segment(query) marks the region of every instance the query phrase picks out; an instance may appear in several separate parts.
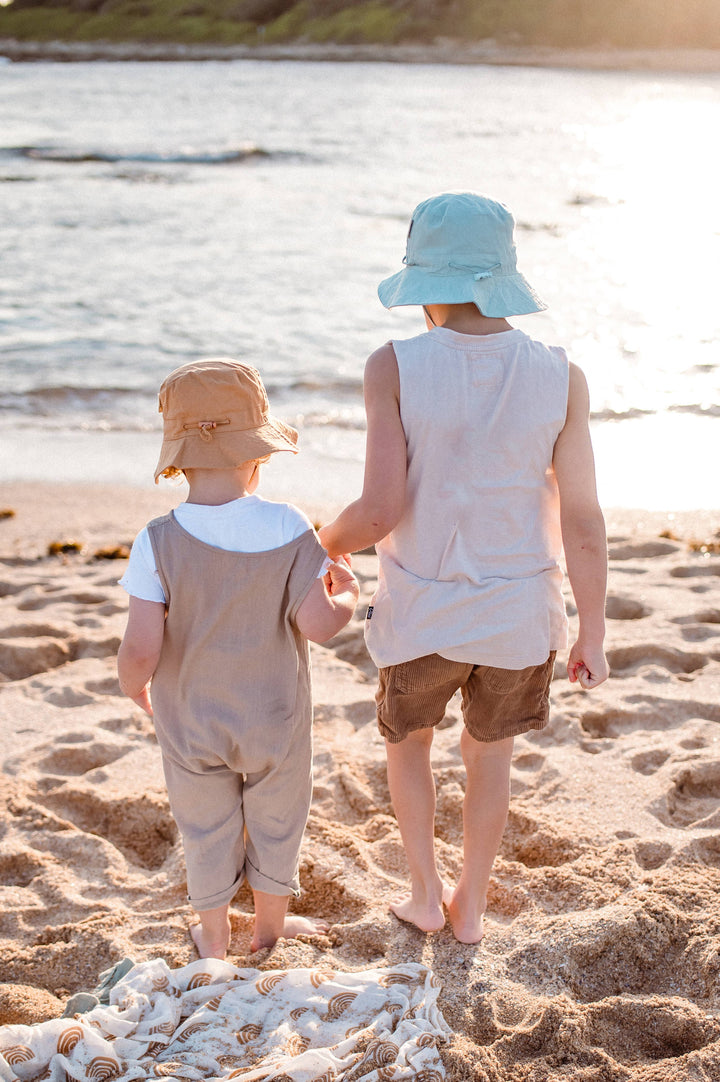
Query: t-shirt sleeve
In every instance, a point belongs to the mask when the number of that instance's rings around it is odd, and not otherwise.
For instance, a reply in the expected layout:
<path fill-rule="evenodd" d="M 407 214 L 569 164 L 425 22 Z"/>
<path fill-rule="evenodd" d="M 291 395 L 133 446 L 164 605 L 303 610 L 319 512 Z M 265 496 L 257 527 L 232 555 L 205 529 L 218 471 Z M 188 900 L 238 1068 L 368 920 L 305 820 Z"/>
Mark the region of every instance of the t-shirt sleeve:
<path fill-rule="evenodd" d="M 285 508 L 283 527 L 284 541 L 288 542 L 295 539 L 310 529 L 314 530 L 314 526 L 306 514 L 293 505 L 287 504 Z M 318 573 L 317 578 L 323 578 L 333 561 L 327 555 Z"/>
<path fill-rule="evenodd" d="M 154 554 L 147 529 L 143 528 L 137 536 L 133 544 L 126 572 L 118 582 L 126 591 L 130 595 L 138 599 L 166 603 L 166 598 L 157 570 Z"/>

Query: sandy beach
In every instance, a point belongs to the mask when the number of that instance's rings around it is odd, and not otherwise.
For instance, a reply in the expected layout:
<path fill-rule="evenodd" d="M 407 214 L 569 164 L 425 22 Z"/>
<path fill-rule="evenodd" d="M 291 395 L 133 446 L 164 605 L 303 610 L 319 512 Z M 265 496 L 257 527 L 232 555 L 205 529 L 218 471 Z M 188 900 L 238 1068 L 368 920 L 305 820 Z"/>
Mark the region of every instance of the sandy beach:
<path fill-rule="evenodd" d="M 234 900 L 230 964 L 268 972 L 302 969 L 349 972 L 416 963 L 431 971 L 440 988 L 437 1004 L 450 1031 L 439 1052 L 447 1079 L 504 1082 L 709 1082 L 720 1078 L 720 511 L 674 514 L 607 510 L 610 574 L 607 614 L 611 680 L 590 695 L 567 682 L 563 658 L 557 662 L 549 728 L 516 740 L 510 817 L 493 875 L 485 940 L 478 946 L 460 945 L 448 929 L 426 936 L 388 913 L 388 899 L 406 880 L 404 858 L 387 788 L 383 745 L 374 720 L 375 671 L 363 645 L 362 624 L 377 572 L 374 555 L 355 557 L 362 596 L 352 623 L 330 643 L 312 648 L 315 708 L 315 793 L 300 865 L 303 892 L 294 910 L 329 920 L 329 933 L 250 954 L 251 899 L 245 887 Z M 125 624 L 127 599 L 118 582 L 133 535 L 151 517 L 178 503 L 183 490 L 8 483 L 0 488 L 0 715 L 2 810 L 0 814 L 0 1051 L 4 1027 L 58 1019 L 72 993 L 94 989 L 99 974 L 127 956 L 139 964 L 162 958 L 173 971 L 198 959 L 189 935 L 182 852 L 168 807 L 151 721 L 119 693 L 114 659 Z M 453 701 L 435 743 L 438 808 L 436 829 L 443 875 L 451 882 L 458 873 L 462 844 L 459 704 Z M 22 1062 L 6 1075 L 0 1057 L 0 1078 L 36 1078 Z M 379 1071 L 366 1078 L 416 1077 Z"/>

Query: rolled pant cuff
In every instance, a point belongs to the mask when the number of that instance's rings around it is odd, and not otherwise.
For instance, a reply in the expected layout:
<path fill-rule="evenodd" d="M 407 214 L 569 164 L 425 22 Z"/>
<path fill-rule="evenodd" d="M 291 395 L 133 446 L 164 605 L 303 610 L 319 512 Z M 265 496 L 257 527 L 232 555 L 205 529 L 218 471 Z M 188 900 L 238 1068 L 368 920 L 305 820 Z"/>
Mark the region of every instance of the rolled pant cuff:
<path fill-rule="evenodd" d="M 252 889 L 265 893 L 282 896 L 289 895 L 296 897 L 300 896 L 299 878 L 297 874 L 288 882 L 282 882 L 263 874 L 247 860 L 246 869 L 247 881 Z"/>
<path fill-rule="evenodd" d="M 212 895 L 198 898 L 188 895 L 188 900 L 195 910 L 199 912 L 217 908 L 228 905 L 242 884 L 245 879 L 245 873 L 243 869 L 238 876 L 233 885 Z"/>

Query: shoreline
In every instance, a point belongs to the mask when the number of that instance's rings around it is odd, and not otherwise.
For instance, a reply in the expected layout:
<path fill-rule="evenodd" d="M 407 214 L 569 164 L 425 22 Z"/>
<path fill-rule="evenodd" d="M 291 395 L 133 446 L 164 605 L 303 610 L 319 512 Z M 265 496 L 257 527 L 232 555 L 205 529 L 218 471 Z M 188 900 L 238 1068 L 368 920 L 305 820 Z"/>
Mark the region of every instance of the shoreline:
<path fill-rule="evenodd" d="M 720 74 L 720 49 L 620 49 L 616 48 L 562 49 L 551 47 L 502 45 L 491 40 L 470 44 L 443 38 L 428 45 L 412 44 L 385 45 L 365 44 L 352 45 L 296 43 L 256 46 L 199 44 L 91 41 L 55 41 L 41 42 L 0 39 L 0 56 L 12 62 L 125 62 L 230 61 L 245 60 L 270 61 L 483 65 L 691 74 Z"/>
<path fill-rule="evenodd" d="M 0 561 L 44 559 L 50 543 L 78 542 L 85 557 L 97 548 L 131 544 L 136 534 L 152 517 L 166 513 L 185 499 L 188 490 L 184 484 L 174 487 L 164 484 L 154 488 L 104 482 L 81 482 L 12 481 L 0 484 Z M 667 510 L 603 506 L 610 544 L 620 535 L 626 538 L 657 537 L 668 531 L 686 539 L 705 543 L 716 541 L 720 532 L 720 509 Z M 265 496 L 274 501 L 296 503 L 314 523 L 326 522 L 342 508 L 333 502 L 308 502 L 292 491 L 281 492 L 274 489 Z"/>

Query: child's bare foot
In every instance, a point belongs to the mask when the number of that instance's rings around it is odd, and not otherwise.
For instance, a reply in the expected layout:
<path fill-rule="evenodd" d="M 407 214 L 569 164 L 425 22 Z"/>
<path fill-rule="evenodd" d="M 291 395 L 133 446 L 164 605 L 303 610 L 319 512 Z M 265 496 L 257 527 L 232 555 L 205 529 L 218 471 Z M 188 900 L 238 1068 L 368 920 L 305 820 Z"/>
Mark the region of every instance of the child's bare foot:
<path fill-rule="evenodd" d="M 203 927 L 201 922 L 190 926 L 190 933 L 201 958 L 217 958 L 221 960 L 225 960 L 230 938 L 230 925 L 228 921 L 226 932 L 218 934 L 209 934 Z"/>
<path fill-rule="evenodd" d="M 252 939 L 250 948 L 252 952 L 265 948 L 272 947 L 279 938 L 292 939 L 300 935 L 316 935 L 323 934 L 328 931 L 329 926 L 326 921 L 308 918 L 294 914 L 285 915 L 283 927 L 279 934 L 274 936 L 269 932 L 263 935 L 255 931 Z"/>
<path fill-rule="evenodd" d="M 480 943 L 484 935 L 484 929 L 483 912 L 478 912 L 476 906 L 470 906 L 468 912 L 464 912 L 460 900 L 456 899 L 456 891 L 446 885 L 443 891 L 443 904 L 447 908 L 454 937 L 460 942 L 468 944 Z"/>
<path fill-rule="evenodd" d="M 424 932 L 434 932 L 444 928 L 445 918 L 440 903 L 428 902 L 424 904 L 416 901 L 411 893 L 407 893 L 392 900 L 390 904 L 390 909 L 399 919 L 413 924 Z"/>

